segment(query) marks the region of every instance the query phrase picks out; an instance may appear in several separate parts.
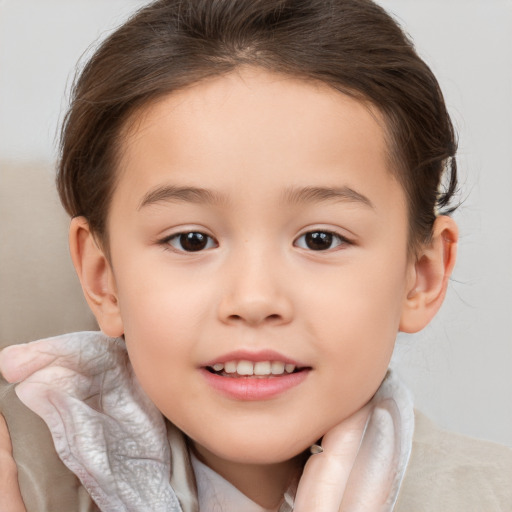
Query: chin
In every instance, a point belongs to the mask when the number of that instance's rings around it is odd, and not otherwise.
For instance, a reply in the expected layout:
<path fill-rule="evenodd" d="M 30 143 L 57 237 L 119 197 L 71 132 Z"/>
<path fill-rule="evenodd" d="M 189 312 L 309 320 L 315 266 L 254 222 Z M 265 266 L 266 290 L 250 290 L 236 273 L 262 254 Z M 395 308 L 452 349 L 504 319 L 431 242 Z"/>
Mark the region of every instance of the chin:
<path fill-rule="evenodd" d="M 226 439 L 208 439 L 202 438 L 195 441 L 196 446 L 200 452 L 204 450 L 223 460 L 228 460 L 233 463 L 261 465 L 276 464 L 291 460 L 301 454 L 317 441 L 315 438 L 313 441 L 297 440 L 291 443 L 292 435 L 281 436 L 268 434 L 261 436 L 231 436 Z"/>

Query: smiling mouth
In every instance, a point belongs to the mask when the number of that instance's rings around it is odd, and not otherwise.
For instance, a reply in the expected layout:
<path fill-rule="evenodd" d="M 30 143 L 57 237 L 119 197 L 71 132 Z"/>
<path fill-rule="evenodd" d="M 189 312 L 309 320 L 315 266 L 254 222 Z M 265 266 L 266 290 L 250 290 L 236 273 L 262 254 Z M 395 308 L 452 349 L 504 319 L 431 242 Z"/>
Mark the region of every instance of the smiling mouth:
<path fill-rule="evenodd" d="M 237 378 L 242 377 L 265 378 L 277 377 L 297 373 L 306 370 L 306 367 L 298 367 L 294 364 L 288 363 L 281 361 L 262 361 L 254 362 L 246 360 L 234 360 L 223 363 L 217 363 L 211 366 L 207 366 L 206 370 L 213 374 L 225 377 Z"/>

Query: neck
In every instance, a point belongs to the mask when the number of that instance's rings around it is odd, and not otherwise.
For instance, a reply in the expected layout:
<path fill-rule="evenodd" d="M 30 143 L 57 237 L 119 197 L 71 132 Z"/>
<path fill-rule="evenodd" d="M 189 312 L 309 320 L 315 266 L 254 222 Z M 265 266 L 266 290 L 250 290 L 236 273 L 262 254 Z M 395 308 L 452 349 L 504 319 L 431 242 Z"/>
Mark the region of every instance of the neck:
<path fill-rule="evenodd" d="M 301 454 L 294 458 L 283 462 L 271 464 L 250 464 L 227 461 L 218 457 L 201 446 L 193 443 L 192 446 L 197 458 L 216 472 L 254 502 L 267 509 L 274 509 L 278 507 L 282 500 L 285 492 L 292 484 L 297 482 L 306 459 L 305 455 Z"/>

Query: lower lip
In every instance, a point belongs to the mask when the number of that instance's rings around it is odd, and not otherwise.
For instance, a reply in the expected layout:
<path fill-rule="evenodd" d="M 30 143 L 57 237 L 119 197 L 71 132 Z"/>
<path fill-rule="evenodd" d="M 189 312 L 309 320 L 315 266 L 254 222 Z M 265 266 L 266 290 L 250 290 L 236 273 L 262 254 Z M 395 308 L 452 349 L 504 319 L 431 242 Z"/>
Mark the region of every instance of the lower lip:
<path fill-rule="evenodd" d="M 243 401 L 254 401 L 271 399 L 281 394 L 298 385 L 304 381 L 309 373 L 308 369 L 301 370 L 299 372 L 270 377 L 249 377 L 245 376 L 237 377 L 225 377 L 212 373 L 204 368 L 201 368 L 201 373 L 211 387 L 232 399 Z"/>

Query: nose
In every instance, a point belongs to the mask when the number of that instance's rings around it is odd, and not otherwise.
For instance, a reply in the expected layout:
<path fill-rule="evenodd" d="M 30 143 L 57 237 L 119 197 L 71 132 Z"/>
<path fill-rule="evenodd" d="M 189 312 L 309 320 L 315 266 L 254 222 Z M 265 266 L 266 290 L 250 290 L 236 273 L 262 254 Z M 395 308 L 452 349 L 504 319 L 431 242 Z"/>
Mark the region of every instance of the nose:
<path fill-rule="evenodd" d="M 254 327 L 262 325 L 283 325 L 289 323 L 293 317 L 293 305 L 291 296 L 288 289 L 290 279 L 282 265 L 277 264 L 278 258 L 274 258 L 260 251 L 247 254 L 248 251 L 233 257 L 234 260 L 227 265 L 227 269 L 223 276 L 223 292 L 218 311 L 219 317 L 222 322 L 232 324 L 244 324 Z"/>

